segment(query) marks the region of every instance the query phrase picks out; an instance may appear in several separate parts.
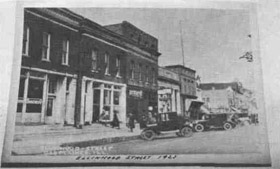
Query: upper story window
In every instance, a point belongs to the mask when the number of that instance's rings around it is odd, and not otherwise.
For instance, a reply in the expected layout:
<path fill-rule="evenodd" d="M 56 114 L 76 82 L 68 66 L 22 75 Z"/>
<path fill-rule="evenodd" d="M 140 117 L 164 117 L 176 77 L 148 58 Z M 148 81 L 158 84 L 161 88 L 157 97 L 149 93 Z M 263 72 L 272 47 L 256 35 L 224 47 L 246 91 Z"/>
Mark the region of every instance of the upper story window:
<path fill-rule="evenodd" d="M 152 68 L 152 83 L 155 84 L 156 82 L 156 73 L 154 68 Z"/>
<path fill-rule="evenodd" d="M 98 54 L 97 50 L 92 50 L 91 53 L 91 68 L 92 70 L 96 70 L 97 68 L 97 54 Z"/>
<path fill-rule="evenodd" d="M 131 61 L 130 68 L 130 76 L 133 80 L 135 77 L 135 65 L 134 61 Z"/>
<path fill-rule="evenodd" d="M 50 43 L 51 35 L 49 33 L 45 32 L 43 33 L 43 37 L 42 52 L 42 60 L 46 60 L 49 61 L 50 59 Z"/>
<path fill-rule="evenodd" d="M 104 64 L 105 68 L 105 74 L 108 75 L 109 75 L 109 56 L 106 52 L 105 55 L 105 66 Z"/>
<path fill-rule="evenodd" d="M 26 56 L 30 55 L 29 54 L 29 49 L 30 35 L 30 31 L 29 27 L 24 27 L 23 40 L 22 54 Z"/>
<path fill-rule="evenodd" d="M 119 77 L 120 77 L 120 69 L 121 65 L 120 58 L 118 55 L 116 58 L 116 72 L 117 70 L 116 76 Z"/>
<path fill-rule="evenodd" d="M 62 42 L 62 64 L 65 65 L 69 65 L 69 40 L 68 39 L 64 39 Z"/>
<path fill-rule="evenodd" d="M 139 63 L 139 80 L 142 81 L 143 80 L 142 69 L 142 65 L 143 64 Z"/>
<path fill-rule="evenodd" d="M 146 82 L 150 81 L 149 80 L 149 68 L 150 67 L 146 66 Z"/>

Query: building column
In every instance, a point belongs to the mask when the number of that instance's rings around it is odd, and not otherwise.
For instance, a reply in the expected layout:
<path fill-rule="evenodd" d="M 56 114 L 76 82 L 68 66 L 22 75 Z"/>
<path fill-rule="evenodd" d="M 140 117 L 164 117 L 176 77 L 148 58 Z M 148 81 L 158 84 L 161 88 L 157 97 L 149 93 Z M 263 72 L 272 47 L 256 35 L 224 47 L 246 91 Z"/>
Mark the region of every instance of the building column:
<path fill-rule="evenodd" d="M 76 91 L 77 79 L 73 78 L 72 79 L 69 85 L 69 91 L 67 103 L 66 116 L 66 120 L 67 124 L 74 124 L 75 118 L 74 120 L 75 112 L 75 107 Z"/>
<path fill-rule="evenodd" d="M 92 123 L 93 107 L 93 90 L 92 83 L 94 82 L 91 81 L 87 82 L 88 87 L 87 85 L 87 88 L 86 99 L 85 114 L 85 122 L 89 123 L 90 124 Z"/>
<path fill-rule="evenodd" d="M 27 98 L 29 83 L 29 76 L 30 76 L 29 72 L 27 72 L 24 85 L 24 93 L 23 102 L 22 115 L 21 122 L 23 123 L 25 122 L 25 118 L 26 108 Z"/>
<path fill-rule="evenodd" d="M 60 114 L 60 119 L 58 119 L 61 124 L 64 125 L 64 123 L 66 120 L 66 109 L 67 111 L 66 106 L 66 89 L 67 81 L 67 77 L 65 77 L 67 76 L 63 77 L 62 82 L 60 88 L 60 111 L 59 116 Z"/>
<path fill-rule="evenodd" d="M 85 89 L 86 81 L 83 77 L 82 79 L 81 90 L 81 100 L 80 115 L 80 120 L 79 118 L 80 122 L 80 125 L 84 125 L 84 121 L 85 107 Z"/>
<path fill-rule="evenodd" d="M 120 103 L 119 101 L 120 107 L 120 121 L 124 123 L 126 123 L 126 117 L 127 111 L 126 107 L 127 107 L 126 103 L 127 105 L 126 100 L 126 86 L 122 86 L 124 87 L 121 87 L 120 98 Z"/>
<path fill-rule="evenodd" d="M 114 118 L 113 117 L 114 113 L 113 114 L 114 110 L 114 102 L 113 104 L 114 100 L 113 98 L 114 96 L 114 85 L 111 85 L 111 90 L 110 88 L 111 93 L 110 104 L 110 120 Z"/>
<path fill-rule="evenodd" d="M 181 107 L 180 96 L 180 91 L 178 90 L 174 90 L 176 91 L 175 94 L 176 99 L 177 113 L 178 115 L 182 115 Z"/>
<path fill-rule="evenodd" d="M 101 113 L 99 115 L 102 113 L 104 105 L 104 84 L 101 84 L 100 87 L 100 108 L 98 109 L 100 109 L 99 113 Z"/>
<path fill-rule="evenodd" d="M 47 88 L 47 84 L 48 86 L 47 81 L 47 75 L 46 73 L 44 82 L 43 87 L 43 94 L 42 107 L 41 118 L 41 122 L 44 123 L 45 121 L 45 117 L 47 102 L 47 92 L 48 94 Z"/>

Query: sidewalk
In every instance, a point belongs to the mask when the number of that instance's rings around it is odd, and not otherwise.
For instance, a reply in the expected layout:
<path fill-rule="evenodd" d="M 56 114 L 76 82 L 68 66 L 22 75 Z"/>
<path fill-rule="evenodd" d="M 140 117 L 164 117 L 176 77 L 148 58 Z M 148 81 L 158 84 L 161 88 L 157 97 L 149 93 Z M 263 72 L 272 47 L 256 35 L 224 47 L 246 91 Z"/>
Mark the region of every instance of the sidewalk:
<path fill-rule="evenodd" d="M 89 126 L 83 126 L 83 129 L 77 129 L 72 126 L 53 126 L 49 125 L 31 126 L 16 126 L 16 130 L 14 139 L 13 150 L 13 154 L 18 155 L 27 155 L 43 154 L 47 147 L 57 148 L 67 146 L 71 146 L 75 147 L 76 144 L 87 146 L 95 146 L 124 141 L 134 139 L 138 139 L 141 131 L 140 131 L 139 127 L 135 127 L 134 132 L 130 132 L 126 126 L 122 125 L 120 129 L 113 128 L 104 126 L 100 124 L 93 124 Z"/>

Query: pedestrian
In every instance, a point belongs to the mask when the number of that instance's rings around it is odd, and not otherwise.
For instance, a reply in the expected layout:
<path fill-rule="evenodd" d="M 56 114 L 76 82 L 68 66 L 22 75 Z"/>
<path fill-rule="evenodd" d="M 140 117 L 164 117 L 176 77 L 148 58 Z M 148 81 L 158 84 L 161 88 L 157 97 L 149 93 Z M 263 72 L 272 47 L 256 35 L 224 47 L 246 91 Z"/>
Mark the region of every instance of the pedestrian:
<path fill-rule="evenodd" d="M 107 124 L 110 119 L 109 111 L 108 108 L 105 107 L 104 106 L 101 114 L 100 117 L 100 123 L 106 126 L 107 126 Z"/>
<path fill-rule="evenodd" d="M 120 123 L 118 115 L 118 112 L 114 110 L 113 122 L 112 120 L 111 124 L 112 128 L 117 127 L 119 130 L 120 128 Z"/>
<path fill-rule="evenodd" d="M 134 121 L 135 121 L 134 117 L 132 113 L 129 113 L 128 116 L 128 121 L 127 125 L 131 132 L 133 132 L 133 130 L 135 127 Z"/>

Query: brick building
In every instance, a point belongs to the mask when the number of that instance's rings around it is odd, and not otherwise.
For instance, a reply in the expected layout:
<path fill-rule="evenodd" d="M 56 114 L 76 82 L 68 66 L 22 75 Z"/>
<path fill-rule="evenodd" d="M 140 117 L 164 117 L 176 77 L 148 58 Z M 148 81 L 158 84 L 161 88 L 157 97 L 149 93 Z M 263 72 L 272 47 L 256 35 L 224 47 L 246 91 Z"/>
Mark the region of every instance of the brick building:
<path fill-rule="evenodd" d="M 141 117 L 144 109 L 146 113 L 149 106 L 153 107 L 156 111 L 157 101 L 157 63 L 159 54 L 157 51 L 157 39 L 145 33 L 128 22 L 124 22 L 120 25 L 125 28 L 122 33 L 117 32 L 110 30 L 110 26 L 104 27 L 92 21 L 63 8 L 26 8 L 24 18 L 23 52 L 22 59 L 21 75 L 17 113 L 17 122 L 25 123 L 70 124 L 80 125 L 89 124 L 100 121 L 100 114 L 105 110 L 109 115 L 108 122 L 112 121 L 113 113 L 118 111 L 121 123 L 125 124 L 127 111 L 134 113 L 136 117 Z M 137 41 L 126 33 L 135 32 L 134 36 L 138 36 Z"/>
<path fill-rule="evenodd" d="M 77 77 L 76 71 L 78 58 L 79 36 L 79 21 L 81 17 L 67 10 L 62 9 L 28 8 L 24 10 L 24 30 L 22 52 L 22 63 L 20 80 L 16 121 L 22 123 L 40 123 L 53 124 L 73 121 L 75 101 L 75 96 Z"/>
<path fill-rule="evenodd" d="M 197 99 L 196 92 L 196 84 L 195 75 L 196 71 L 182 65 L 169 65 L 171 66 L 166 66 L 166 70 L 167 69 L 171 70 L 179 74 L 180 80 L 180 90 L 181 98 L 180 96 L 181 104 L 181 112 L 184 113 L 187 111 L 188 111 L 190 104 L 192 100 Z"/>
<path fill-rule="evenodd" d="M 134 114 L 134 115 L 140 123 L 147 115 L 149 111 L 157 112 L 157 87 L 158 65 L 158 57 L 161 55 L 158 51 L 158 40 L 154 37 L 144 32 L 130 23 L 126 21 L 118 24 L 104 26 L 109 30 L 113 31 L 129 40 L 130 45 L 128 46 L 132 48 L 132 52 L 129 52 L 126 59 L 126 72 L 127 96 L 127 112 Z"/>

